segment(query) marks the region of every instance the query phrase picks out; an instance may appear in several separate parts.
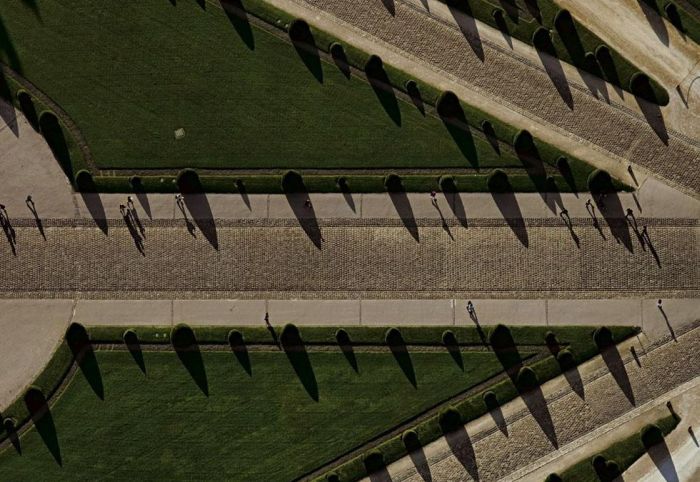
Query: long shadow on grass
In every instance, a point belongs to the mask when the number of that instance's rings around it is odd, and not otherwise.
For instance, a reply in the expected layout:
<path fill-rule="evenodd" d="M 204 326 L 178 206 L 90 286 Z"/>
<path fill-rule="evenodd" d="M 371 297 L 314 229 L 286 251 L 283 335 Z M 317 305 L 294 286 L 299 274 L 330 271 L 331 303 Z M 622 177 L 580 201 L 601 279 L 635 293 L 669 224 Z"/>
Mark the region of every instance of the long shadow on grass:
<path fill-rule="evenodd" d="M 208 397 L 209 395 L 208 381 L 205 367 L 198 343 L 192 330 L 188 327 L 184 327 L 179 329 L 173 334 L 172 343 L 179 359 L 203 394 Z"/>
<path fill-rule="evenodd" d="M 296 327 L 289 325 L 284 329 L 280 338 L 283 349 L 294 370 L 308 394 L 314 401 L 319 402 L 319 393 L 318 386 L 314 371 L 300 333 Z"/>
<path fill-rule="evenodd" d="M 351 340 L 348 333 L 343 329 L 339 329 L 336 335 L 336 338 L 339 346 L 344 356 L 350 365 L 357 374 L 359 371 L 357 361 L 353 348 Z"/>
<path fill-rule="evenodd" d="M 366 64 L 365 71 L 368 81 L 386 113 L 397 127 L 402 125 L 401 113 L 397 97 L 386 72 L 384 68 L 382 60 L 377 56 L 373 55 Z"/>
<path fill-rule="evenodd" d="M 75 360 L 84 376 L 95 393 L 101 400 L 104 400 L 104 388 L 101 374 L 92 344 L 85 328 L 81 325 L 74 323 L 69 326 L 66 336 L 66 340 Z"/>
<path fill-rule="evenodd" d="M 323 83 L 323 69 L 319 51 L 312 33 L 307 23 L 302 20 L 294 20 L 289 29 L 289 35 L 293 45 L 297 53 L 309 71 L 319 83 Z"/>
<path fill-rule="evenodd" d="M 410 354 L 401 334 L 397 329 L 391 329 L 387 337 L 387 343 L 389 346 L 393 356 L 407 379 L 412 384 L 413 388 L 417 388 L 417 383 L 415 371 Z"/>
<path fill-rule="evenodd" d="M 667 482 L 679 482 L 679 477 L 674 463 L 668 447 L 664 439 L 661 442 L 649 448 L 648 453 L 650 457 L 661 474 Z"/>
<path fill-rule="evenodd" d="M 219 0 L 222 8 L 224 11 L 230 22 L 245 45 L 251 50 L 255 50 L 255 42 L 253 33 L 250 24 L 248 20 L 246 11 L 240 0 Z"/>
<path fill-rule="evenodd" d="M 51 454 L 58 465 L 62 467 L 62 457 L 58 438 L 53 418 L 46 399 L 43 393 L 38 389 L 34 388 L 30 388 L 24 396 L 24 402 L 38 433 Z"/>
<path fill-rule="evenodd" d="M 449 331 L 444 334 L 442 339 L 445 346 L 454 362 L 455 362 L 462 372 L 464 370 L 464 365 L 461 351 L 456 337 L 453 332 Z"/>
<path fill-rule="evenodd" d="M 140 342 L 136 333 L 130 330 L 128 330 L 124 335 L 123 339 L 126 346 L 132 357 L 138 366 L 141 371 L 145 376 L 146 373 L 146 368 L 142 350 L 141 347 Z"/>
<path fill-rule="evenodd" d="M 8 418 L 3 421 L 3 426 L 14 449 L 20 455 L 22 454 L 21 443 L 17 431 L 14 420 Z"/>
<path fill-rule="evenodd" d="M 252 377 L 252 369 L 249 355 L 245 341 L 242 334 L 238 330 L 233 330 L 229 335 L 229 344 L 235 356 L 239 363 L 248 375 Z"/>
<path fill-rule="evenodd" d="M 464 112 L 459 101 L 455 98 L 447 108 L 448 112 L 444 112 L 440 117 L 442 121 L 455 143 L 466 160 L 475 168 L 479 168 L 479 159 L 471 129 Z"/>

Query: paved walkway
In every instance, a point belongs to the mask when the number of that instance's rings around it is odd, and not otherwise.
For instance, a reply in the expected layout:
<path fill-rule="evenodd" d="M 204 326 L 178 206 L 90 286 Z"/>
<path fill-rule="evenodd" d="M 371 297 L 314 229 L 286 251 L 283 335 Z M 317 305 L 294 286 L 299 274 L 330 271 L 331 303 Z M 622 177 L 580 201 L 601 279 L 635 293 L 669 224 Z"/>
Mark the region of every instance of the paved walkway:
<path fill-rule="evenodd" d="M 404 458 L 389 466 L 388 471 L 393 481 L 450 480 L 541 480 L 555 459 L 565 454 L 595 450 L 629 428 L 619 428 L 629 421 L 635 424 L 653 421 L 662 411 L 657 406 L 698 385 L 697 375 L 700 370 L 700 354 L 696 348 L 700 340 L 700 329 L 696 329 L 652 351 L 643 337 L 626 342 L 611 354 L 597 358 L 579 367 L 578 371 L 543 384 L 541 395 L 532 395 L 517 399 L 505 405 L 501 409 L 467 424 L 465 428 L 426 446 L 423 451 Z M 641 365 L 637 365 L 628 350 L 635 346 Z M 672 391 L 688 383 L 676 393 Z"/>
<path fill-rule="evenodd" d="M 411 4 L 401 1 L 394 2 L 393 15 L 381 1 L 365 0 L 349 3 L 342 0 L 270 0 L 274 5 L 303 18 L 343 40 L 379 55 L 388 63 L 440 88 L 453 90 L 466 101 L 514 125 L 529 129 L 537 136 L 624 179 L 628 163 L 634 163 L 641 170 L 655 175 L 696 196 L 700 190 L 700 174 L 691 169 L 700 157 L 700 149 L 684 138 L 677 135 L 666 126 L 658 109 L 642 101 L 635 112 L 610 98 L 610 88 L 603 83 L 584 85 L 565 79 L 561 65 L 545 56 L 537 65 L 480 36 L 487 28 L 473 20 L 457 27 L 430 17 Z M 590 93 L 592 89 L 610 100 L 609 104 Z"/>

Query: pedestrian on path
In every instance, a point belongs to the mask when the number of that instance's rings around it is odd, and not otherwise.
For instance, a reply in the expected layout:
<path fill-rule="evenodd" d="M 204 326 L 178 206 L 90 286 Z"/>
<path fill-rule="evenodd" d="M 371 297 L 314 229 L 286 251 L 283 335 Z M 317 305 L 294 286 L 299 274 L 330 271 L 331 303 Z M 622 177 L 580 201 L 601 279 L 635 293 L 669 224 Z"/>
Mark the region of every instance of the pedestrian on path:
<path fill-rule="evenodd" d="M 563 208 L 560 213 L 560 216 L 567 226 L 567 227 L 571 227 L 571 217 L 570 219 L 569 213 L 567 209 Z"/>
<path fill-rule="evenodd" d="M 466 309 L 469 315 L 470 319 L 474 320 L 472 321 L 477 321 L 476 313 L 475 308 L 473 303 L 469 300 L 466 306 Z"/>
<path fill-rule="evenodd" d="M 307 197 L 304 203 L 304 206 L 309 209 L 312 207 L 312 203 L 309 197 Z"/>
<path fill-rule="evenodd" d="M 127 199 L 127 206 L 130 210 L 134 210 L 135 208 L 134 202 L 132 196 L 128 196 Z"/>
<path fill-rule="evenodd" d="M 437 197 L 437 195 L 436 191 L 432 190 L 430 194 L 431 200 L 431 202 L 436 208 L 438 203 L 436 195 Z"/>
<path fill-rule="evenodd" d="M 661 311 L 663 311 L 663 308 L 662 301 L 663 300 L 659 299 L 656 304 L 658 309 Z"/>

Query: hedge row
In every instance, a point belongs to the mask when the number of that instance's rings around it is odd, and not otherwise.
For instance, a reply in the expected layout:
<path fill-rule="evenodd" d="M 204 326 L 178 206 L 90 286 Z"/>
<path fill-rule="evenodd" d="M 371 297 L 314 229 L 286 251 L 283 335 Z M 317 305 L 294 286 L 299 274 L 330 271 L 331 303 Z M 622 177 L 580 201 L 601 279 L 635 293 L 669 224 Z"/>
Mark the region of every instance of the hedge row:
<path fill-rule="evenodd" d="M 685 8 L 687 2 L 692 4 L 693 0 L 688 0 L 677 2 L 665 0 L 643 0 L 647 5 L 659 15 L 668 20 L 681 34 L 686 35 L 696 43 L 700 44 L 700 17 L 693 15 Z M 700 2 L 696 1 L 694 7 L 700 11 Z"/>
<path fill-rule="evenodd" d="M 612 480 L 617 476 L 622 473 L 644 454 L 650 447 L 663 441 L 664 436 L 668 435 L 678 424 L 680 420 L 673 416 L 669 415 L 645 427 L 639 432 L 613 444 L 592 458 L 582 460 L 573 465 L 560 474 L 551 474 L 547 480 L 573 481 L 580 482 L 606 480 Z"/>
<path fill-rule="evenodd" d="M 511 36 L 547 52 L 564 61 L 604 79 L 613 84 L 659 105 L 666 105 L 669 101 L 668 92 L 659 84 L 650 78 L 650 92 L 634 92 L 631 86 L 632 78 L 641 71 L 618 52 L 603 43 L 601 39 L 572 17 L 567 10 L 561 10 L 554 0 L 524 1 L 527 8 L 517 7 L 510 1 L 500 2 L 500 8 L 488 0 L 439 0 L 444 3 L 498 29 Z"/>
<path fill-rule="evenodd" d="M 424 445 L 438 438 L 458 424 L 464 424 L 485 414 L 493 408 L 494 400 L 499 404 L 503 404 L 519 396 L 520 392 L 511 380 L 507 378 L 491 386 L 486 390 L 459 402 L 438 414 L 423 421 L 410 429 L 416 434 L 418 443 Z M 574 353 L 575 364 L 579 364 L 596 355 L 599 351 L 592 337 L 594 329 L 589 327 L 587 336 L 571 340 L 567 337 L 578 327 L 568 327 L 563 330 L 556 329 L 558 338 L 572 342 L 567 349 Z M 356 481 L 367 476 L 369 472 L 366 463 L 367 453 L 356 457 L 334 469 L 333 473 L 340 481 Z M 369 454 L 380 454 L 384 464 L 388 464 L 406 455 L 409 450 L 403 438 L 397 435 L 373 448 Z M 562 370 L 555 358 L 551 356 L 531 364 L 527 368 L 525 377 L 533 377 L 541 384 L 561 374 Z M 619 342 L 633 335 L 636 329 L 621 327 L 614 327 L 609 329 L 613 334 L 615 341 Z M 522 338 L 518 341 L 518 335 L 524 334 L 513 326 L 510 330 L 517 344 L 523 344 Z M 543 342 L 542 332 L 540 332 L 539 344 Z M 314 480 L 318 482 L 323 482 L 324 476 Z"/>

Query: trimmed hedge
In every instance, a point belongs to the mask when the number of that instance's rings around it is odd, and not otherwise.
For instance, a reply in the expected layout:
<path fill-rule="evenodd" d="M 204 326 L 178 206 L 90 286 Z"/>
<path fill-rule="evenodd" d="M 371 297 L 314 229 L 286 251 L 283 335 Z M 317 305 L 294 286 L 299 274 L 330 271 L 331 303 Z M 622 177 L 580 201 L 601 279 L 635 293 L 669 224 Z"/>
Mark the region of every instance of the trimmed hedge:
<path fill-rule="evenodd" d="M 661 430 L 658 425 L 652 424 L 648 424 L 641 430 L 640 435 L 643 445 L 648 449 L 664 441 L 664 436 Z"/>
<path fill-rule="evenodd" d="M 672 416 L 668 416 L 658 420 L 653 425 L 648 425 L 641 431 L 614 443 L 593 458 L 581 460 L 562 472 L 560 480 L 576 482 L 585 481 L 612 480 L 616 474 L 622 473 L 643 455 L 647 451 L 647 447 L 654 445 L 646 445 L 643 440 L 645 431 L 654 432 L 650 436 L 655 443 L 663 441 L 664 435 L 668 435 L 680 422 Z"/>

